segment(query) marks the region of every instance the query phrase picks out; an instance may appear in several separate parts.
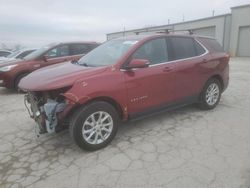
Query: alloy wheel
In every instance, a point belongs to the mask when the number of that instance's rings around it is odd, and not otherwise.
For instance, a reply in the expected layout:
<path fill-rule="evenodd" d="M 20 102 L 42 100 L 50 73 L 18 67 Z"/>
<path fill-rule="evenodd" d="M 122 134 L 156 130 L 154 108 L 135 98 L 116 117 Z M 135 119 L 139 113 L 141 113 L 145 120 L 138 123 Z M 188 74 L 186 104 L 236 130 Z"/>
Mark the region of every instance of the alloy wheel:
<path fill-rule="evenodd" d="M 208 105 L 212 106 L 217 103 L 217 102 L 219 98 L 220 93 L 220 89 L 218 85 L 219 84 L 213 83 L 211 83 L 208 87 L 206 91 L 206 101 Z"/>
<path fill-rule="evenodd" d="M 106 112 L 102 111 L 98 111 L 88 116 L 83 125 L 82 130 L 82 134 L 85 141 L 90 144 L 100 144 L 107 140 L 111 134 L 113 127 L 113 120 L 110 114 Z"/>

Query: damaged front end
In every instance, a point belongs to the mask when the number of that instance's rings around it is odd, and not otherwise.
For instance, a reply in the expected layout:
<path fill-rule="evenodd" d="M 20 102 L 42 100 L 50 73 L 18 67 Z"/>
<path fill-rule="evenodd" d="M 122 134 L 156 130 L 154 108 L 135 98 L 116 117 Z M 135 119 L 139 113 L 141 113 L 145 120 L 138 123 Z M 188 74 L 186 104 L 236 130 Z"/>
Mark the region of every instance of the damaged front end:
<path fill-rule="evenodd" d="M 31 118 L 34 119 L 37 124 L 36 129 L 36 133 L 38 137 L 40 134 L 49 133 L 53 133 L 58 132 L 63 129 L 67 127 L 68 124 L 66 118 L 66 114 L 72 106 L 72 104 L 69 104 L 66 99 L 63 95 L 68 89 L 69 88 L 66 88 L 62 89 L 50 91 L 34 92 L 29 92 L 25 95 L 24 102 L 27 109 Z"/>

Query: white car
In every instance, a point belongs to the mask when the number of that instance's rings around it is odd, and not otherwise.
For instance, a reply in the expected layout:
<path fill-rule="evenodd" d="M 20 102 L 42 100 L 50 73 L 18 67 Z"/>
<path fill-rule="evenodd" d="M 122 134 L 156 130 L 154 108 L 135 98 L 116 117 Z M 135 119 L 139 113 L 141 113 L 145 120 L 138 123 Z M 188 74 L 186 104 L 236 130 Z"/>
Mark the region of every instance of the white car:
<path fill-rule="evenodd" d="M 21 49 L 23 50 L 18 50 L 13 52 L 7 56 L 5 57 L 0 57 L 0 63 L 5 61 L 9 61 L 17 59 L 22 59 L 26 56 L 35 51 L 37 49 Z"/>
<path fill-rule="evenodd" d="M 7 50 L 0 50 L 0 58 L 3 57 L 5 57 L 12 53 L 11 51 Z"/>

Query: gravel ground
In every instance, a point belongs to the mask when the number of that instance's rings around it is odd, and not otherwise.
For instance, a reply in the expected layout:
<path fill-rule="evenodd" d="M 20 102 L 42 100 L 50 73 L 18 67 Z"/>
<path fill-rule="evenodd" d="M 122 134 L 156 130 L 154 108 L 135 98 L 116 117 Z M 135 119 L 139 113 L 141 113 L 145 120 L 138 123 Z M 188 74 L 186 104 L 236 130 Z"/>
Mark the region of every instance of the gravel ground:
<path fill-rule="evenodd" d="M 33 127 L 34 123 L 28 116 L 23 104 L 23 95 L 4 89 L 0 89 L 0 188 L 15 187 L 19 188 L 26 187 L 38 188 L 61 187 L 69 188 L 98 187 L 122 187 L 137 188 L 180 187 L 201 188 L 205 187 L 218 188 L 250 188 L 250 101 L 250 58 L 233 58 L 230 63 L 230 85 L 222 97 L 221 102 L 217 108 L 211 111 L 201 111 L 194 106 L 190 106 L 170 112 L 158 115 L 142 120 L 121 125 L 115 140 L 106 148 L 95 152 L 89 152 L 83 151 L 73 144 L 67 131 L 54 135 L 44 135 L 38 139 L 35 136 Z"/>

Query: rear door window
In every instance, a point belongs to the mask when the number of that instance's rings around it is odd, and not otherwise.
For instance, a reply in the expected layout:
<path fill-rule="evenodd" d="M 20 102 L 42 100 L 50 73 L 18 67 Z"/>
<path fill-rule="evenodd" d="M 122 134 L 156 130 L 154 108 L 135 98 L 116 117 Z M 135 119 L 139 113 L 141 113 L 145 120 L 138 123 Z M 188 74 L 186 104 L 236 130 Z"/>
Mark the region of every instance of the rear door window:
<path fill-rule="evenodd" d="M 47 52 L 46 56 L 49 58 L 54 58 L 68 56 L 69 54 L 69 46 L 67 45 L 61 45 L 63 46 L 59 46 L 55 48 L 54 48 Z"/>
<path fill-rule="evenodd" d="M 89 45 L 85 44 L 71 44 L 70 47 L 70 55 L 74 55 L 85 54 L 89 52 L 90 50 L 90 49 Z"/>
<path fill-rule="evenodd" d="M 167 50 L 166 39 L 164 38 L 158 38 L 160 39 L 155 39 L 145 43 L 133 54 L 132 59 L 145 59 L 150 61 L 150 64 L 157 64 L 165 62 L 169 61 L 168 60 L 168 55 Z"/>
<path fill-rule="evenodd" d="M 170 44 L 170 48 L 172 48 L 170 53 L 173 53 L 169 55 L 171 58 L 171 60 L 175 60 L 188 58 L 196 56 L 196 52 L 194 40 L 192 38 L 184 37 L 171 37 L 169 38 Z"/>

